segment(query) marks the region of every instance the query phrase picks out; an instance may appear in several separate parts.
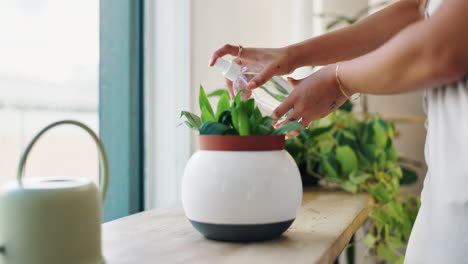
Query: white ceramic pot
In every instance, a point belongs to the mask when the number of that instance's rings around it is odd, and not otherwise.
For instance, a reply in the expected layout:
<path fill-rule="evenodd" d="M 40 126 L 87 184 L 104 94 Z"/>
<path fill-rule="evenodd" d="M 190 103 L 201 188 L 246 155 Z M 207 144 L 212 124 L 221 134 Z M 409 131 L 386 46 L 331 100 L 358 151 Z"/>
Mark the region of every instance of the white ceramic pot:
<path fill-rule="evenodd" d="M 271 239 L 280 236 L 294 221 L 302 200 L 302 185 L 299 171 L 293 159 L 284 148 L 284 136 L 214 136 L 200 135 L 200 150 L 193 155 L 186 166 L 182 184 L 182 201 L 186 216 L 195 228 L 205 236 L 212 239 L 230 241 L 250 241 Z"/>

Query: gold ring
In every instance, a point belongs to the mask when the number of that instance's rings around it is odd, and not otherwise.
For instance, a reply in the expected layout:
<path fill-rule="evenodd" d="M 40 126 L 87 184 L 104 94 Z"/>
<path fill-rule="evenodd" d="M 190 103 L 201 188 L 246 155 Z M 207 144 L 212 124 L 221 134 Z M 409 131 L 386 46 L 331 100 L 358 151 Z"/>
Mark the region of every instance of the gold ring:
<path fill-rule="evenodd" d="M 239 43 L 238 46 L 238 52 L 237 57 L 240 58 L 241 56 L 242 50 L 243 52 L 243 48 Z"/>

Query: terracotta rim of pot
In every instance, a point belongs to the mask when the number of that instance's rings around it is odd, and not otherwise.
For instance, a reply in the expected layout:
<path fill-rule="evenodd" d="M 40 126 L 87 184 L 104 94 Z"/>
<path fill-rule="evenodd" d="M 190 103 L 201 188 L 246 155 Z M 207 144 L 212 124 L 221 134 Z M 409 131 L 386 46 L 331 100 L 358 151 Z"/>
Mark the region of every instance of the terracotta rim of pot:
<path fill-rule="evenodd" d="M 199 140 L 200 150 L 234 151 L 266 151 L 283 150 L 285 145 L 285 135 L 262 135 L 264 136 L 256 135 L 248 136 L 226 135 L 199 135 Z"/>

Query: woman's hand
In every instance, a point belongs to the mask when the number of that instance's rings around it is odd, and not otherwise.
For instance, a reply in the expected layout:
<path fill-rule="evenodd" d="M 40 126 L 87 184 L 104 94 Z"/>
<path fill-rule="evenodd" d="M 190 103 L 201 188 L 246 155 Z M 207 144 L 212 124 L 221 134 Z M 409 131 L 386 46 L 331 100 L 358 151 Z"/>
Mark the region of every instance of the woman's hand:
<path fill-rule="evenodd" d="M 288 74 L 295 70 L 294 62 L 296 61 L 289 48 L 285 47 L 283 48 L 243 48 L 238 61 L 240 65 L 244 66 L 246 65 L 253 64 L 261 66 L 263 69 L 260 73 L 250 80 L 246 89 L 253 89 L 262 85 L 274 76 Z M 237 56 L 239 52 L 239 47 L 227 44 L 221 48 L 214 52 L 208 65 L 212 67 L 218 58 L 228 54 L 233 56 Z"/>
<path fill-rule="evenodd" d="M 312 121 L 324 117 L 341 106 L 347 99 L 339 88 L 335 74 L 336 65 L 329 65 L 314 73 L 302 80 L 300 82 L 293 91 L 280 106 L 277 107 L 273 113 L 273 118 L 278 119 L 292 109 L 293 111 L 286 120 L 281 123 L 277 124 L 277 126 L 281 126 L 289 122 L 296 121 L 300 121 L 306 128 L 310 123 Z M 351 95 L 351 91 L 345 90 L 346 94 Z"/>

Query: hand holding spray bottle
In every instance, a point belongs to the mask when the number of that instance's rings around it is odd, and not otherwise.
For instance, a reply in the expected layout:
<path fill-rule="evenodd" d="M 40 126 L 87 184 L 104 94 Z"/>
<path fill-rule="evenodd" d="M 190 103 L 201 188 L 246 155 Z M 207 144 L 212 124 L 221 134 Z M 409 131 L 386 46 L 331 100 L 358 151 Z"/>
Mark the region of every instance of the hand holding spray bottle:
<path fill-rule="evenodd" d="M 275 76 L 263 85 L 257 88 L 252 90 L 252 94 L 257 104 L 266 114 L 271 115 L 276 108 L 280 105 L 293 90 L 289 83 L 284 78 L 277 76 Z M 235 95 L 237 92 L 246 88 L 249 81 L 261 71 L 261 67 L 256 65 L 251 65 L 242 67 L 233 61 L 229 61 L 223 58 L 218 58 L 214 65 L 217 68 L 222 71 L 224 77 L 233 82 L 233 91 Z"/>

